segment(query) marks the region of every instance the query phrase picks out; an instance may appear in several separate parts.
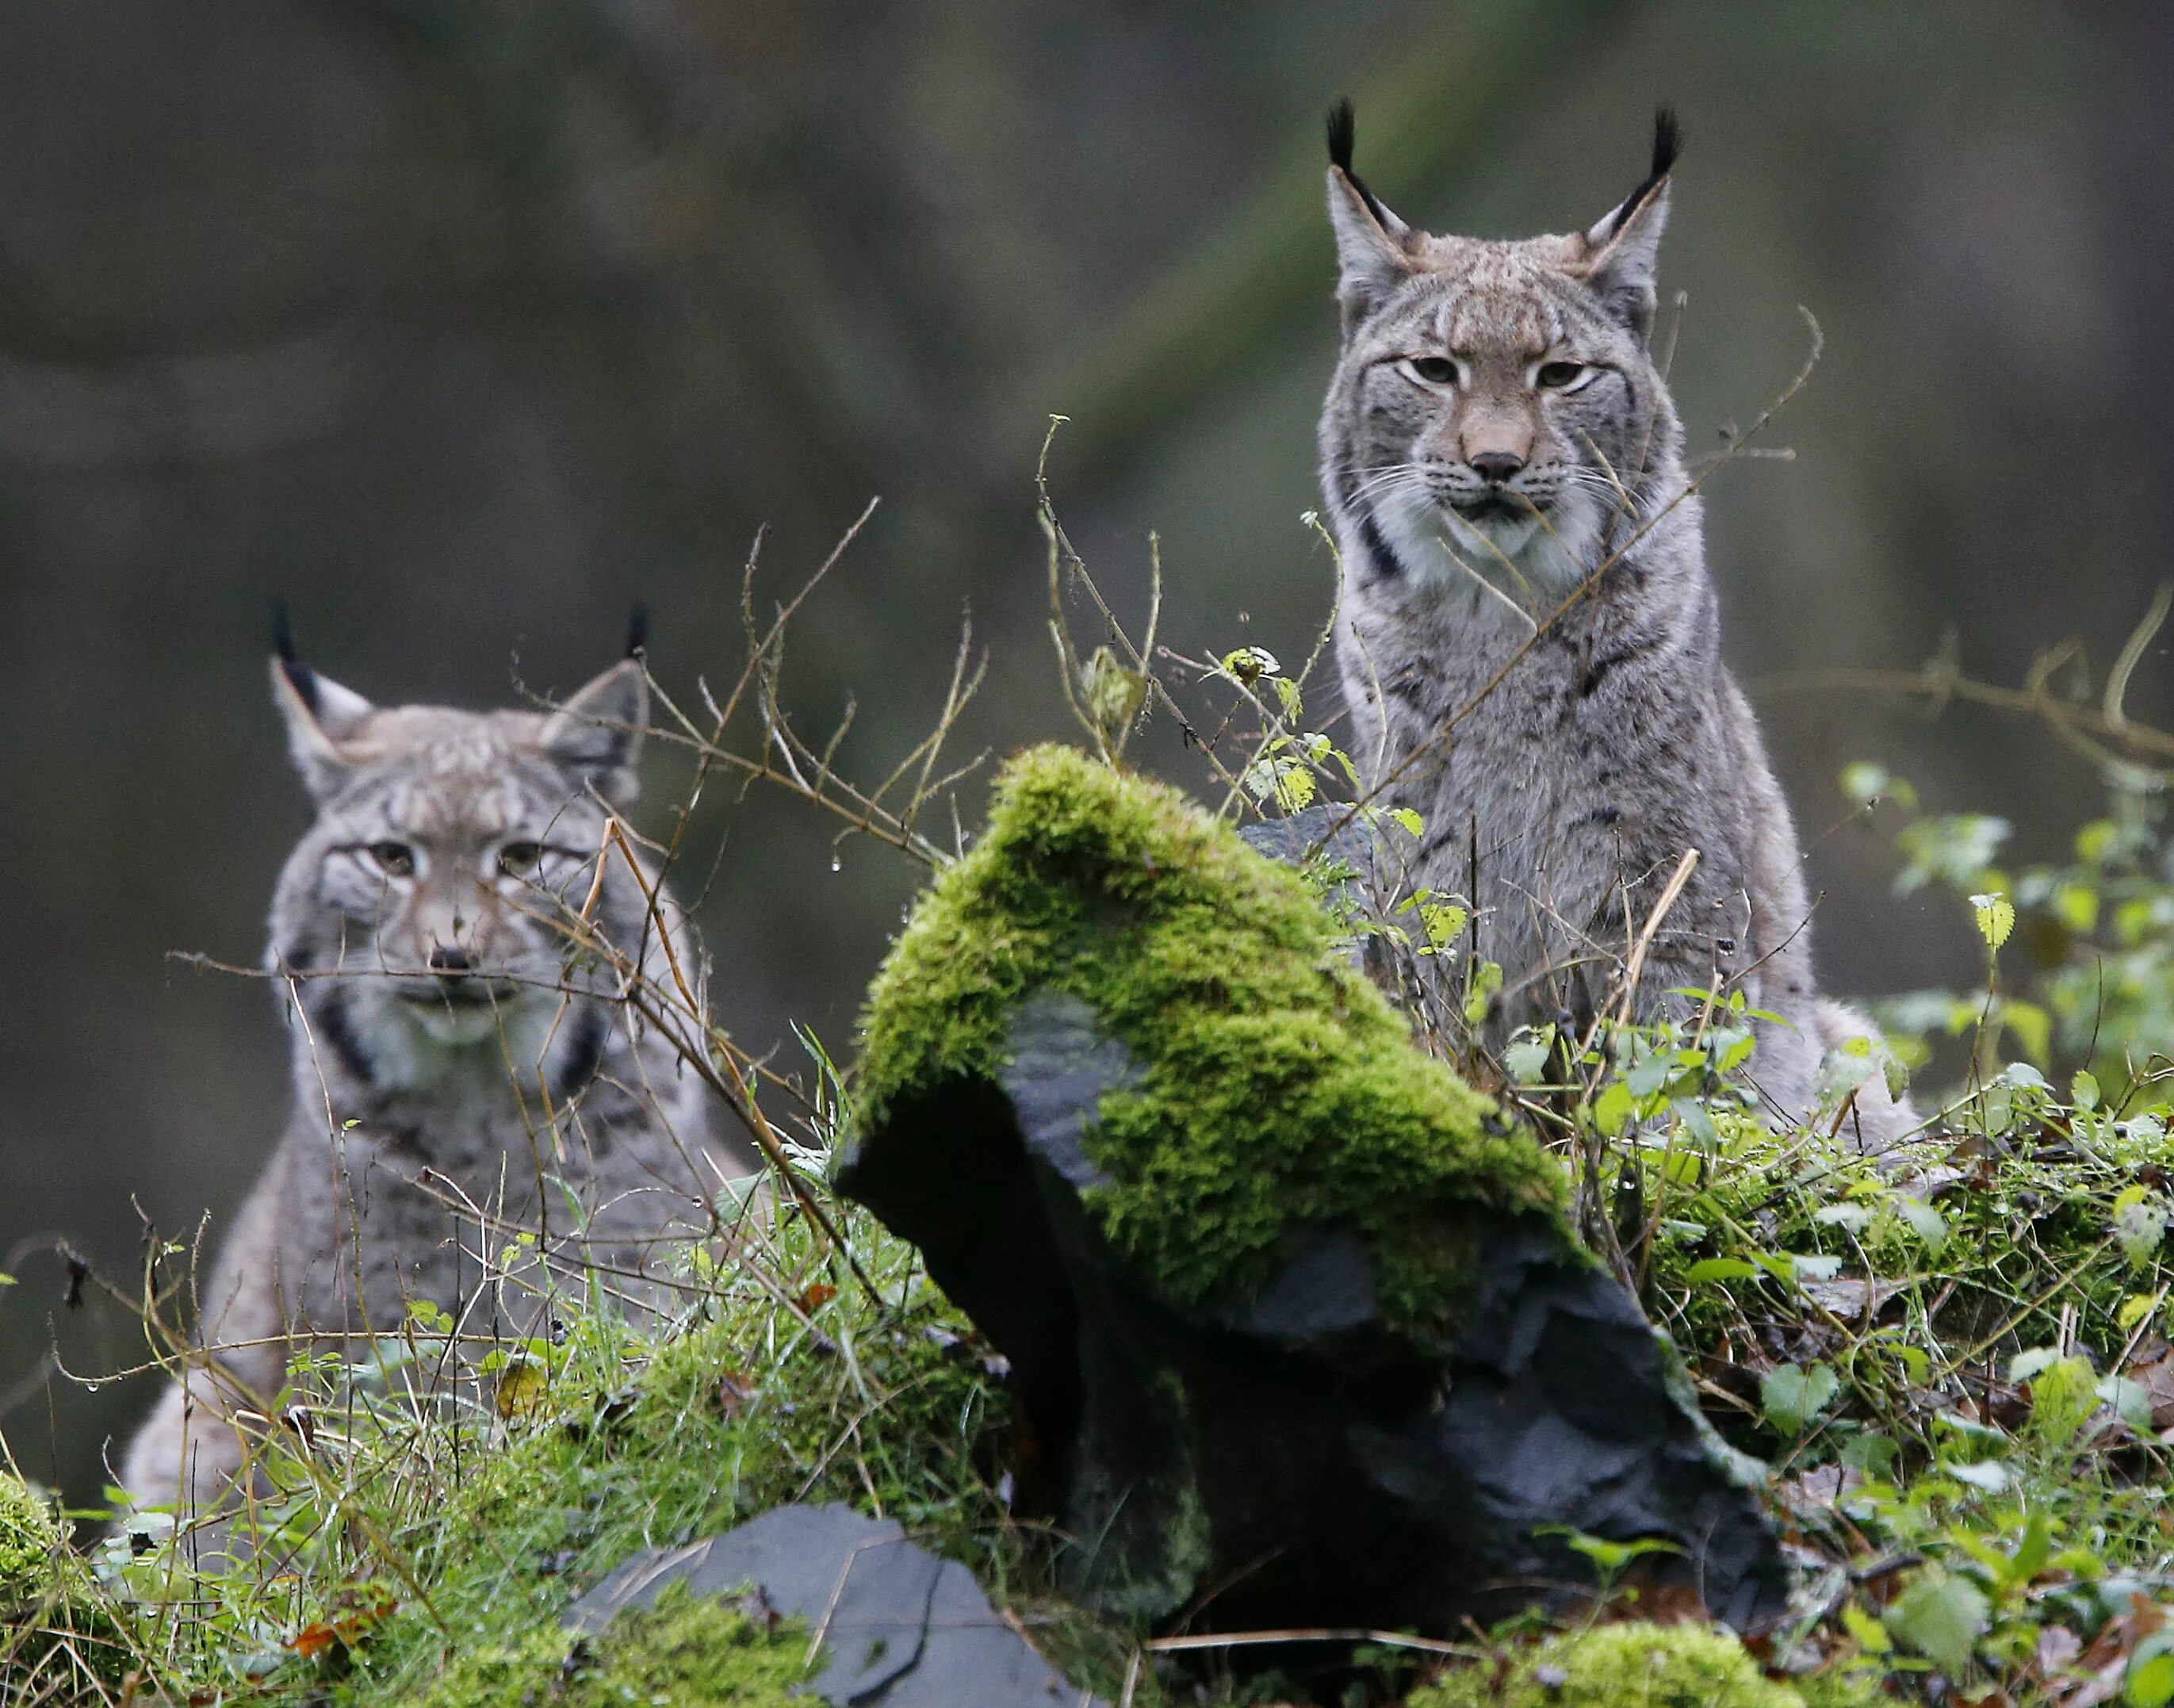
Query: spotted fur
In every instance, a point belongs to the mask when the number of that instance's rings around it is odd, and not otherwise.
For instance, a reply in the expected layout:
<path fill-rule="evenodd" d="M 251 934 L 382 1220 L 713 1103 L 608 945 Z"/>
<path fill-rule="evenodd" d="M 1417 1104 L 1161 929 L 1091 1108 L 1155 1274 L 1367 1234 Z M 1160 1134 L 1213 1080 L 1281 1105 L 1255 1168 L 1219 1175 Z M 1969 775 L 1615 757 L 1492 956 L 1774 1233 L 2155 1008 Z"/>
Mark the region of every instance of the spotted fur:
<path fill-rule="evenodd" d="M 1322 481 L 1344 564 L 1336 647 L 1362 775 L 1425 821 L 1415 881 L 1477 902 L 1479 954 L 1506 971 L 1494 1028 L 1593 1013 L 1686 849 L 1700 860 L 1652 945 L 1636 997 L 1640 1013 L 1661 1011 L 1675 989 L 1736 988 L 1779 1020 L 1761 1025 L 1753 1072 L 1776 1116 L 1793 1121 L 1810 1111 L 1821 1051 L 1869 1032 L 1868 1022 L 1816 995 L 1799 846 L 1749 706 L 1721 658 L 1719 613 L 1676 410 L 1651 352 L 1657 258 L 1679 138 L 1672 116 L 1660 116 L 1649 177 L 1584 232 L 1502 242 L 1430 235 L 1404 224 L 1353 176 L 1350 114 L 1332 115 L 1328 203 L 1339 251 L 1342 346 L 1319 425 Z M 1885 1147 L 1910 1122 L 1874 1076 L 1855 1111 L 1867 1143 Z"/>
<path fill-rule="evenodd" d="M 683 973 L 700 1002 L 702 965 L 680 912 L 615 845 L 599 865 L 611 816 L 635 794 L 632 766 L 648 700 L 641 667 L 631 659 L 600 676 L 556 713 L 379 707 L 297 662 L 284 637 L 271 676 L 292 754 L 318 810 L 278 879 L 267 956 L 289 1023 L 295 1106 L 287 1131 L 230 1234 L 201 1300 L 203 1342 L 222 1351 L 170 1390 L 129 1449 L 122 1480 L 138 1503 L 201 1507 L 221 1500 L 243 1466 L 248 1424 L 229 1418 L 273 1402 L 295 1350 L 397 1328 L 419 1300 L 461 1316 L 464 1332 L 527 1332 L 547 1311 L 549 1287 L 599 1285 L 651 1305 L 667 1244 L 711 1227 L 711 1194 L 747 1164 L 717 1140 L 704 1088 L 662 1034 L 625 1002 L 612 958 L 573 943 L 588 930 L 668 990 Z M 503 1262 L 522 1231 L 535 1234 L 538 1257 Z"/>

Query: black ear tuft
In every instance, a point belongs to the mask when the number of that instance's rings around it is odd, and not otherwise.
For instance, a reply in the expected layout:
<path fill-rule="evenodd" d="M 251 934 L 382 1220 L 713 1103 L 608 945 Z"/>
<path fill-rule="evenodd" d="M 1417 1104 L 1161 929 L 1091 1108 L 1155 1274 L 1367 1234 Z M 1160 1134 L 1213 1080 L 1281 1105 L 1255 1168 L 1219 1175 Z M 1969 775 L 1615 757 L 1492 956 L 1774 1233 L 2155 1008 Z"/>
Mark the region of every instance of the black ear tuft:
<path fill-rule="evenodd" d="M 1352 101 L 1347 97 L 1339 100 L 1328 113 L 1326 125 L 1328 147 L 1332 164 L 1349 176 L 1353 172 L 1353 159 L 1355 140 L 1355 113 Z"/>
<path fill-rule="evenodd" d="M 650 613 L 645 603 L 636 600 L 630 608 L 625 657 L 632 659 L 643 658 L 646 653 L 650 626 Z"/>
<path fill-rule="evenodd" d="M 1653 149 L 1648 181 L 1661 179 L 1671 170 L 1680 154 L 1682 143 L 1682 134 L 1677 115 L 1672 107 L 1663 105 L 1656 109 Z"/>
<path fill-rule="evenodd" d="M 275 654 L 284 674 L 306 707 L 313 715 L 319 711 L 319 697 L 316 673 L 300 662 L 295 641 L 289 610 L 284 600 L 273 599 L 269 611 L 271 635 Z"/>
<path fill-rule="evenodd" d="M 1355 114 L 1352 101 L 1346 96 L 1330 110 L 1327 118 L 1327 138 L 1333 166 L 1342 171 L 1385 232 L 1401 230 L 1401 226 L 1354 170 L 1352 164 L 1355 143 Z"/>
<path fill-rule="evenodd" d="M 1612 239 L 1645 204 L 1669 173 L 1682 151 L 1682 132 L 1674 108 L 1663 105 L 1656 110 L 1653 145 L 1648 177 L 1620 204 L 1605 226 L 1603 237 Z"/>

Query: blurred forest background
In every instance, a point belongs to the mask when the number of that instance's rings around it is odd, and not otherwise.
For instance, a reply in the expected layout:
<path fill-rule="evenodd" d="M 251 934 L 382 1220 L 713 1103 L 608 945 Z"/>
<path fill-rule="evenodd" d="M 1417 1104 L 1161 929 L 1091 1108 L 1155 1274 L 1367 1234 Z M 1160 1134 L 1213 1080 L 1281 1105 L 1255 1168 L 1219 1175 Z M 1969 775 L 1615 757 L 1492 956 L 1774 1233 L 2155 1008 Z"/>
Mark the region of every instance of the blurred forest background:
<path fill-rule="evenodd" d="M 2079 631 L 2106 660 L 2168 570 L 2174 306 L 2174 30 L 2158 5 L 1795 3 L 1248 0 L 47 0 L 0 10 L 0 1426 L 26 1472 L 95 1499 L 102 1446 L 150 1403 L 150 1383 L 75 1384 L 141 1355 L 127 1318 L 91 1299 L 69 1310 L 57 1234 L 126 1277 L 145 1212 L 165 1231 L 224 1224 L 287 1111 L 284 1041 L 265 986 L 175 965 L 170 950 L 255 962 L 273 876 L 306 816 L 265 692 L 266 606 L 286 599 L 311 662 L 374 697 L 489 703 L 571 687 L 616 657 L 631 598 L 654 610 L 653 668 L 676 690 L 736 668 L 738 570 L 759 527 L 771 593 L 803 576 L 873 495 L 884 506 L 798 626 L 788 686 L 811 730 L 859 698 L 844 765 L 879 773 L 927 726 L 967 607 L 992 668 L 961 742 L 1004 748 L 1067 727 L 1052 668 L 1031 475 L 1049 413 L 1072 416 L 1052 462 L 1061 513 L 1106 588 L 1140 609 L 1150 527 L 1161 532 L 1168 640 L 1194 653 L 1250 641 L 1301 658 L 1330 605 L 1331 564 L 1299 516 L 1315 503 L 1311 429 L 1334 338 L 1318 127 L 1334 97 L 1357 97 L 1362 170 L 1408 218 L 1464 232 L 1513 235 L 1587 224 L 1641 176 L 1654 102 L 1677 103 L 1688 132 L 1663 282 L 1690 295 L 1674 374 L 1695 449 L 1757 414 L 1804 357 L 1803 303 L 1825 329 L 1826 359 L 1768 439 L 1796 459 L 1735 464 L 1709 490 L 1731 657 L 1754 690 L 1808 841 L 1842 815 L 1838 767 L 1869 756 L 1918 781 L 1931 807 L 2004 813 L 2025 852 L 2050 852 L 2096 795 L 2085 770 L 2028 729 L 1853 695 L 1779 691 L 1780 676 L 1833 665 L 1913 666 L 1955 631 L 1977 673 L 2012 681 L 2042 644 Z M 847 1055 L 857 996 L 917 880 L 902 857 L 855 843 L 832 874 L 829 825 L 779 798 L 712 796 L 702 826 L 722 861 L 703 914 L 722 1015 L 747 1043 L 791 1042 L 794 1019 Z M 1890 895 L 1892 851 L 1854 825 L 1811 853 L 1826 979 L 1859 994 L 1968 977 L 1978 950 L 1950 907 Z M 2168 671 L 2156 651 L 2138 674 L 2138 709 L 2164 711 Z M 1143 749 L 1149 764 L 1193 776 L 1165 728 Z M 651 768 L 652 808 L 686 781 L 668 757 Z"/>

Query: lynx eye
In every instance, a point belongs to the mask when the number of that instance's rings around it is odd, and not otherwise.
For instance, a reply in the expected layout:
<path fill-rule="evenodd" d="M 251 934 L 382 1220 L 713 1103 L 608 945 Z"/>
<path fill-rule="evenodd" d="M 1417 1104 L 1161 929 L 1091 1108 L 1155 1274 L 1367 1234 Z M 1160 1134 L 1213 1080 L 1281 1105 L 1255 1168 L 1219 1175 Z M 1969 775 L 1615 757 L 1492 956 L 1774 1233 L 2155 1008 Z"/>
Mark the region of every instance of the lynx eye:
<path fill-rule="evenodd" d="M 409 845 L 392 840 L 384 840 L 370 845 L 368 851 L 372 861 L 388 876 L 406 877 L 413 875 L 415 868 L 414 851 Z"/>
<path fill-rule="evenodd" d="M 1553 361 L 1541 364 L 1536 373 L 1537 383 L 1543 388 L 1560 390 L 1571 387 L 1585 376 L 1589 371 L 1586 365 L 1572 361 Z"/>
<path fill-rule="evenodd" d="M 1454 384 L 1457 377 L 1457 365 L 1453 360 L 1441 356 L 1419 356 L 1407 359 L 1407 366 L 1416 377 L 1432 384 Z"/>
<path fill-rule="evenodd" d="M 541 861 L 544 849 L 535 841 L 521 840 L 505 843 L 500 849 L 498 857 L 499 868 L 507 876 L 523 877 L 532 874 Z"/>

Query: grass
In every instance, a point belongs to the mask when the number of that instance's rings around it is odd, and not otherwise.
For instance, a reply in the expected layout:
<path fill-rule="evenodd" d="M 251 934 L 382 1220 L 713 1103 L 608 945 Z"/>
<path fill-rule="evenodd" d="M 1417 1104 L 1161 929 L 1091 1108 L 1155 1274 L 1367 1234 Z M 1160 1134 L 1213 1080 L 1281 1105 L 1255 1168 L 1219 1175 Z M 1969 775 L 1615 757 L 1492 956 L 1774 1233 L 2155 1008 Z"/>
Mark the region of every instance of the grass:
<path fill-rule="evenodd" d="M 421 1408 L 403 1400 L 382 1365 L 307 1370 L 300 1379 L 314 1426 L 277 1442 L 270 1467 L 282 1493 L 254 1515 L 255 1555 L 220 1572 L 192 1574 L 169 1538 L 118 1535 L 98 1549 L 99 1598 L 127 1635 L 86 1678 L 8 1680 L 11 1702 L 117 1700 L 160 1689 L 179 1700 L 354 1703 L 521 1700 L 511 1679 L 554 1685 L 574 1651 L 556 1625 L 571 1597 L 638 1548 L 717 1532 L 782 1501 L 841 1500 L 884 1515 L 1021 1597 L 1028 1547 L 974 1462 L 1001 1433 L 1009 1413 L 983 1348 L 920 1273 L 915 1253 L 863 1216 L 840 1210 L 861 1267 L 882 1291 L 880 1305 L 857 1290 L 841 1252 L 790 1206 L 738 1262 L 691 1276 L 684 1315 L 652 1338 L 632 1332 L 606 1308 L 565 1300 L 560 1339 L 522 1348 L 521 1359 L 452 1405 Z M 598 1659 L 600 1677 L 657 1662 L 646 1648 Z M 769 1678 L 766 1646 L 728 1643 Z"/>

